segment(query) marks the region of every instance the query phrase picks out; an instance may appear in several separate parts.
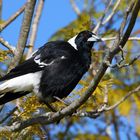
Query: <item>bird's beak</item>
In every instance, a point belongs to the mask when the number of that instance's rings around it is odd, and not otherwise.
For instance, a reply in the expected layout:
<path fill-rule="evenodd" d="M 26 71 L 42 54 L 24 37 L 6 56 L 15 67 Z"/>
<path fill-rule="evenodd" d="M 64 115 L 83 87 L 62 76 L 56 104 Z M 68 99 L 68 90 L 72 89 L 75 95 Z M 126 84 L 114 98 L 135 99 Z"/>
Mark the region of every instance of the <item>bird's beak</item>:
<path fill-rule="evenodd" d="M 95 42 L 99 42 L 103 41 L 101 38 L 96 35 L 92 35 L 92 37 L 90 37 L 87 41 Z"/>

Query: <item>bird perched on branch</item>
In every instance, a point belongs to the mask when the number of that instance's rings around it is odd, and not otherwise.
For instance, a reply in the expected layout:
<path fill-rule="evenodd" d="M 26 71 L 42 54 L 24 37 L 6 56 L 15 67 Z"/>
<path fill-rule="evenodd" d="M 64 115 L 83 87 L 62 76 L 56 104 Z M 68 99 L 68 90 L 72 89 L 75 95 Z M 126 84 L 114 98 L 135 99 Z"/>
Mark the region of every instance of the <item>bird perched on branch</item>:
<path fill-rule="evenodd" d="M 61 99 L 69 95 L 70 93 L 75 87 L 82 77 L 88 70 L 91 63 L 91 50 L 94 43 L 102 40 L 95 34 L 91 32 L 86 30 L 81 32 L 77 35 L 67 41 L 55 41 L 49 42 L 45 44 L 35 52 L 34 52 L 30 58 L 17 66 L 11 70 L 8 74 L 1 78 L 0 77 L 0 82 L 4 82 L 0 86 L 0 105 L 4 104 L 20 97 L 28 94 L 32 92 L 36 94 L 40 100 L 48 105 L 53 102 L 57 100 Z"/>

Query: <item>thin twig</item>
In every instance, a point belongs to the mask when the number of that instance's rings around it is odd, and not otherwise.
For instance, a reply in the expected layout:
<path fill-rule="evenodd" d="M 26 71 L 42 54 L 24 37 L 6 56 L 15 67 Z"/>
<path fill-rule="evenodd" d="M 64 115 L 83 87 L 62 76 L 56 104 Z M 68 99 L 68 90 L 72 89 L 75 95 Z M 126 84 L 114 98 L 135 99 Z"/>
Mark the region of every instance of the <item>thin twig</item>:
<path fill-rule="evenodd" d="M 135 61 L 139 59 L 137 58 L 140 58 L 140 55 L 139 55 L 135 57 L 128 63 L 126 64 L 121 64 L 122 61 L 117 63 L 113 65 L 110 65 L 111 68 L 120 68 L 127 67 L 133 64 L 134 64 Z"/>
<path fill-rule="evenodd" d="M 108 111 L 114 109 L 120 105 L 122 103 L 129 97 L 133 94 L 139 92 L 140 90 L 140 86 L 139 86 L 133 90 L 128 92 L 124 97 L 115 104 L 111 106 L 106 108 L 105 111 Z"/>
<path fill-rule="evenodd" d="M 92 111 L 79 111 L 75 113 L 71 114 L 74 116 L 81 117 L 85 117 L 94 118 L 94 119 L 100 116 L 101 112 L 96 111 L 98 110 L 94 110 Z"/>
<path fill-rule="evenodd" d="M 43 10 L 44 0 L 39 0 L 37 8 L 35 13 L 33 22 L 31 28 L 31 32 L 29 40 L 29 46 L 28 44 L 29 48 L 27 54 L 27 59 L 32 53 L 33 49 L 36 37 L 38 26 L 42 11 Z"/>
<path fill-rule="evenodd" d="M 125 60 L 124 55 L 124 51 L 122 47 L 121 49 L 121 45 L 120 47 L 119 45 L 121 54 L 121 59 L 119 63 L 120 64 Z"/>
<path fill-rule="evenodd" d="M 106 84 L 104 94 L 104 102 L 103 100 L 104 104 L 106 104 L 108 103 L 108 86 Z"/>
<path fill-rule="evenodd" d="M 70 2 L 72 6 L 73 9 L 77 15 L 80 15 L 81 13 L 80 9 L 78 7 L 75 2 L 75 0 L 70 0 Z"/>
<path fill-rule="evenodd" d="M 135 24 L 136 20 L 140 7 L 140 0 L 138 0 L 135 5 L 133 1 L 131 1 L 131 2 L 127 9 L 126 13 L 131 13 L 127 10 L 130 10 L 130 12 L 133 6 L 133 11 L 131 16 L 130 21 L 126 30 L 126 31 L 121 39 L 121 41 L 119 41 L 115 44 L 115 48 L 111 53 L 113 54 L 111 55 L 116 54 L 120 51 L 120 45 L 122 49 L 123 48 L 129 38 L 130 35 Z M 118 33 L 120 34 L 122 31 L 123 33 L 124 25 L 126 25 L 126 21 L 124 19 L 121 25 L 120 30 L 121 32 Z M 127 14 L 125 14 L 124 18 L 125 17 L 126 17 Z"/>
<path fill-rule="evenodd" d="M 17 107 L 15 107 L 9 112 L 8 112 L 6 116 L 1 120 L 0 121 L 0 125 L 2 123 L 10 117 L 17 109 Z"/>
<path fill-rule="evenodd" d="M 115 45 L 114 45 L 116 49 L 112 50 L 115 52 L 113 53 L 117 53 L 114 51 L 121 51 L 120 47 L 121 49 L 123 45 L 121 47 L 120 43 L 121 44 L 120 40 L 124 40 L 126 39 L 122 39 L 122 35 L 124 38 L 123 32 L 127 23 L 127 20 L 130 13 L 131 13 L 134 6 L 134 0 L 132 0 L 126 9 L 126 10 L 124 14 L 123 20 L 121 24 L 119 31 L 118 29 L 118 34 L 116 36 L 116 40 L 114 42 Z M 128 41 L 129 36 L 127 39 Z M 129 35 L 130 37 L 130 34 Z"/>
<path fill-rule="evenodd" d="M 110 107 L 105 106 L 93 111 L 85 112 L 87 111 L 84 112 L 80 111 L 76 113 L 73 113 L 74 116 L 85 117 L 96 118 L 102 114 L 104 112 L 112 110 L 119 106 L 121 104 L 133 94 L 139 92 L 140 90 L 140 86 L 138 86 L 138 87 L 134 89 L 131 91 L 130 91 L 116 103 L 114 105 L 108 106 Z"/>
<path fill-rule="evenodd" d="M 75 113 L 72 114 L 72 116 L 85 117 L 87 117 L 94 118 L 94 119 L 101 115 L 103 113 L 107 111 L 109 111 L 116 108 L 117 107 L 121 104 L 133 94 L 139 92 L 140 90 L 140 86 L 138 86 L 138 87 L 131 91 L 130 91 L 122 98 L 116 103 L 114 105 L 107 107 L 108 106 L 104 107 L 103 107 L 93 111 L 88 111 L 88 112 L 86 111 L 82 112 L 84 111 L 79 111 Z M 47 120 L 51 120 L 52 114 L 52 112 L 47 112 L 49 113 L 45 113 L 38 117 L 35 117 L 27 120 L 23 122 L 16 122 L 11 126 L 6 126 L 2 128 L 1 127 L 1 131 L 9 130 L 10 131 L 15 131 L 20 130 L 32 124 L 39 123 L 44 124 L 45 122 L 45 125 Z"/>
<path fill-rule="evenodd" d="M 122 67 L 130 66 L 131 65 L 139 58 L 140 58 L 140 55 L 138 55 L 132 59 L 128 64 L 126 64 L 123 66 Z"/>
<path fill-rule="evenodd" d="M 6 42 L 1 36 L 0 39 L 0 43 L 4 46 L 9 50 L 10 50 L 10 51 L 14 56 L 15 48 L 15 47 L 9 44 L 7 40 Z"/>
<path fill-rule="evenodd" d="M 27 5 L 23 5 L 19 10 L 6 21 L 2 24 L 0 26 L 0 32 L 4 29 L 12 22 L 25 10 L 25 6 Z"/>
<path fill-rule="evenodd" d="M 102 25 L 106 24 L 108 21 L 109 23 L 109 21 L 114 15 L 115 14 L 118 7 L 121 1 L 122 0 L 117 0 L 117 1 L 112 11 L 108 16 L 102 23 Z"/>
<path fill-rule="evenodd" d="M 106 14 L 111 6 L 113 1 L 111 0 L 110 0 L 108 4 L 107 5 L 106 9 L 105 9 L 103 14 L 101 18 L 98 22 L 96 26 L 93 30 L 93 31 L 91 32 L 96 33 L 102 24 L 104 18 Z"/>
<path fill-rule="evenodd" d="M 109 41 L 116 40 L 118 38 L 116 37 L 105 37 L 107 38 L 102 38 L 103 41 Z M 128 40 L 131 41 L 140 41 L 140 37 L 129 37 Z"/>
<path fill-rule="evenodd" d="M 24 51 L 26 44 L 26 43 L 30 29 L 30 27 L 31 23 L 34 10 L 35 6 L 36 0 L 28 0 L 25 8 L 25 12 L 24 15 L 21 29 L 18 42 L 17 47 L 15 53 L 15 55 L 10 64 L 9 70 L 16 66 L 20 61 L 22 57 L 22 55 Z"/>
<path fill-rule="evenodd" d="M 121 37 L 123 34 L 123 32 L 127 23 L 127 20 L 130 13 L 133 9 L 135 1 L 136 0 L 132 0 L 130 3 L 130 5 L 128 6 L 124 15 L 123 22 L 121 23 L 121 27 L 119 31 L 119 36 Z"/>

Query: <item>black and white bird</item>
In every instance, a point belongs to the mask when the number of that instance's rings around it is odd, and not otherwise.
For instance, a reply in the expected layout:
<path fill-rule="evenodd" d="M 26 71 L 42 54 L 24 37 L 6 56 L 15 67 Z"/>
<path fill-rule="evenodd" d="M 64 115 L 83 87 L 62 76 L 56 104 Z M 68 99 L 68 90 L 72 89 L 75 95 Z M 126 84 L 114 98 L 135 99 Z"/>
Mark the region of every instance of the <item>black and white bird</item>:
<path fill-rule="evenodd" d="M 34 52 L 30 58 L 14 68 L 6 75 L 0 79 L 1 84 L 0 87 L 0 105 L 4 104 L 20 97 L 28 94 L 32 92 L 38 96 L 39 100 L 43 102 L 48 104 L 52 102 L 56 101 L 56 98 L 61 99 L 69 95 L 75 87 L 82 77 L 88 70 L 91 63 L 91 50 L 94 43 L 102 40 L 95 34 L 91 32 L 86 30 L 81 32 L 77 35 L 67 41 L 55 41 L 49 42 L 45 44 L 35 52 Z"/>

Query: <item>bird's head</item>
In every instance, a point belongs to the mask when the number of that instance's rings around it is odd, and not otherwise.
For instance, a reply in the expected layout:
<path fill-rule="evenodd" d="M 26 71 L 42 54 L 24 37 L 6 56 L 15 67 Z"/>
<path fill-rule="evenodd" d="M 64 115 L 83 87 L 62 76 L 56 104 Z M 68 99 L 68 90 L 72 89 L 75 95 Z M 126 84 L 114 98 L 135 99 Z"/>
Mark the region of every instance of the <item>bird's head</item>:
<path fill-rule="evenodd" d="M 97 42 L 102 41 L 100 37 L 99 37 L 95 34 L 90 31 L 86 30 L 81 32 L 80 33 L 72 38 L 68 41 L 75 49 L 79 50 L 84 48 L 91 49 L 94 43 Z"/>

